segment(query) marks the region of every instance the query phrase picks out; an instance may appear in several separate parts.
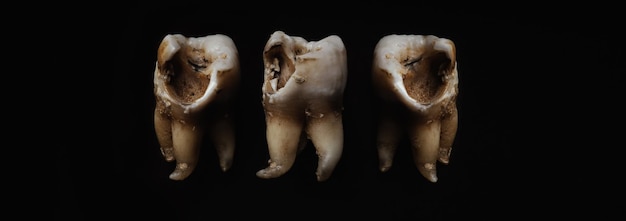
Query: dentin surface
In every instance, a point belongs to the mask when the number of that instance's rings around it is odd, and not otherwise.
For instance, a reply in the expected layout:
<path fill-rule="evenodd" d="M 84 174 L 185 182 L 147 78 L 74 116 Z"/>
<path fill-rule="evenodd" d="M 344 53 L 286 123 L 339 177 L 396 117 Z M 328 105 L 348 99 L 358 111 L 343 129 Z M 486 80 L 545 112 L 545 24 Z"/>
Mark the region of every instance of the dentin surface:
<path fill-rule="evenodd" d="M 163 155 L 166 161 L 171 162 L 176 161 L 176 167 L 169 177 L 174 180 L 183 180 L 191 174 L 198 162 L 200 147 L 205 136 L 209 136 L 217 151 L 222 171 L 228 170 L 232 163 L 235 145 L 234 127 L 230 114 L 231 105 L 239 85 L 239 61 L 238 52 L 233 41 L 227 36 L 219 34 L 195 38 L 176 34 L 171 34 L 164 37 L 158 49 L 156 66 L 154 74 L 154 91 L 156 102 L 154 117 L 155 132 Z"/>
<path fill-rule="evenodd" d="M 458 123 L 456 100 L 458 92 L 458 78 L 455 45 L 451 40 L 430 35 L 389 35 L 380 39 L 374 51 L 374 59 L 372 69 L 372 76 L 373 84 L 382 101 L 377 140 L 377 144 L 379 159 L 379 168 L 383 173 L 391 168 L 398 143 L 402 133 L 408 134 L 412 148 L 413 158 L 418 169 L 425 178 L 432 182 L 437 182 L 436 166 L 438 161 L 448 165 L 450 153 L 457 129 Z"/>
<path fill-rule="evenodd" d="M 268 167 L 259 171 L 255 174 L 261 178 L 276 178 L 286 173 L 292 166 L 298 153 L 307 143 L 305 139 L 310 138 L 318 156 L 318 162 L 316 174 L 318 181 L 325 181 L 330 177 L 341 156 L 343 148 L 343 126 L 342 122 L 343 94 L 347 78 L 347 64 L 345 48 L 342 41 L 338 36 L 332 35 L 318 41 L 309 42 L 300 37 L 287 35 L 281 31 L 277 31 L 272 34 L 267 42 L 263 52 L 263 59 L 265 67 L 262 102 L 266 118 L 266 135 L 270 158 Z"/>

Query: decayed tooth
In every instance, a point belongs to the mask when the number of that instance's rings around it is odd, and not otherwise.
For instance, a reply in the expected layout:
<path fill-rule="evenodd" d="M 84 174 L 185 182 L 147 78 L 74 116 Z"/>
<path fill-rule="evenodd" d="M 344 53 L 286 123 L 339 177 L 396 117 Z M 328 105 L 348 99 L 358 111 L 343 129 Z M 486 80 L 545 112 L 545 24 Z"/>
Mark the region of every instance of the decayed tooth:
<path fill-rule="evenodd" d="M 338 36 L 332 35 L 317 41 L 307 42 L 304 38 L 288 36 L 283 31 L 276 31 L 270 37 L 262 54 L 266 69 L 272 69 L 277 71 L 265 70 L 265 73 L 278 76 L 265 76 L 262 101 L 265 113 L 266 123 L 266 136 L 270 158 L 268 167 L 259 171 L 255 174 L 261 178 L 276 178 L 288 172 L 292 166 L 300 150 L 307 144 L 306 139 L 309 138 L 316 149 L 318 160 L 316 175 L 317 181 L 325 181 L 330 177 L 341 157 L 343 149 L 343 130 L 342 115 L 343 95 L 347 78 L 347 67 L 346 52 L 343 42 Z"/>
<path fill-rule="evenodd" d="M 448 165 L 451 149 L 457 132 L 458 122 L 458 116 L 456 102 L 458 91 L 458 78 L 455 45 L 451 40 L 430 35 L 388 35 L 380 39 L 374 50 L 374 56 L 372 70 L 372 80 L 378 96 L 382 102 L 378 128 L 377 145 L 379 160 L 379 169 L 384 172 L 389 170 L 393 164 L 393 160 L 402 130 L 408 131 L 414 161 L 420 173 L 431 182 L 437 182 L 437 162 Z"/>
<path fill-rule="evenodd" d="M 165 160 L 169 162 L 176 162 L 175 170 L 168 177 L 173 180 L 184 180 L 192 173 L 198 162 L 200 147 L 207 133 L 218 153 L 220 167 L 224 172 L 231 167 L 234 155 L 235 141 L 233 120 L 229 116 L 235 96 L 238 90 L 240 77 L 238 50 L 230 37 L 219 34 L 200 37 L 188 37 L 178 34 L 171 34 L 164 37 L 158 48 L 156 65 L 154 73 L 154 93 L 156 100 L 154 115 L 155 132 Z"/>

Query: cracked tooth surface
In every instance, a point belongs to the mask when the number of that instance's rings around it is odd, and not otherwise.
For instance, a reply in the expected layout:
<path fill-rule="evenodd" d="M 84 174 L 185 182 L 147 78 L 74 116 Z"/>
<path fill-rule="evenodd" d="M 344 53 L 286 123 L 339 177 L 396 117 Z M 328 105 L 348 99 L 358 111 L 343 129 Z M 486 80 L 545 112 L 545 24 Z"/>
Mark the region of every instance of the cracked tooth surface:
<path fill-rule="evenodd" d="M 155 131 L 163 156 L 167 162 L 176 162 L 176 167 L 169 177 L 173 180 L 184 180 L 194 171 L 199 159 L 199 152 L 204 138 L 208 133 L 217 151 L 220 163 L 220 168 L 224 171 L 228 170 L 232 164 L 235 145 L 234 128 L 233 122 L 229 115 L 239 84 L 239 61 L 238 52 L 233 41 L 227 36 L 218 34 L 201 37 L 187 37 L 180 34 L 169 34 L 164 37 L 159 46 L 157 53 L 157 60 L 154 73 L 154 93 L 156 100 L 154 115 L 154 123 Z"/>
<path fill-rule="evenodd" d="M 393 164 L 393 160 L 400 137 L 404 130 L 408 133 L 415 164 L 422 175 L 431 182 L 437 182 L 436 163 L 448 164 L 451 151 L 458 127 L 458 114 L 456 102 L 458 91 L 458 77 L 455 45 L 451 40 L 431 35 L 388 35 L 380 39 L 374 50 L 374 57 L 372 67 L 372 79 L 374 87 L 382 103 L 378 124 L 377 146 L 379 158 L 379 169 L 383 172 L 388 171 Z"/>
<path fill-rule="evenodd" d="M 343 149 L 343 124 L 342 120 L 343 100 L 343 95 L 347 79 L 347 68 L 346 51 L 341 38 L 333 34 L 318 41 L 306 41 L 303 37 L 290 36 L 281 31 L 276 31 L 269 37 L 263 52 L 263 58 L 265 66 L 264 83 L 262 87 L 263 97 L 262 101 L 266 119 L 266 136 L 270 158 L 268 167 L 259 171 L 255 174 L 261 178 L 277 178 L 290 170 L 299 152 L 307 144 L 305 139 L 310 138 L 315 148 L 318 158 L 316 177 L 319 182 L 329 179 L 341 157 Z"/>

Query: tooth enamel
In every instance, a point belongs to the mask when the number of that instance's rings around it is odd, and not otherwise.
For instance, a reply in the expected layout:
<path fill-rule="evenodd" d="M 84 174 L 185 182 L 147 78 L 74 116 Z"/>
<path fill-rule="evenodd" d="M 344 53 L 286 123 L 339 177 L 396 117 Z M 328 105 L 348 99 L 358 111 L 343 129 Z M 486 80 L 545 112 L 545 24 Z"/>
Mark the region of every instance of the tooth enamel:
<path fill-rule="evenodd" d="M 307 144 L 306 139 L 310 139 L 315 147 L 318 158 L 316 176 L 318 181 L 324 181 L 329 178 L 341 157 L 343 146 L 342 101 L 347 78 L 347 64 L 345 47 L 342 41 L 338 36 L 332 35 L 317 41 L 308 42 L 303 38 L 290 36 L 281 31 L 276 31 L 269 38 L 264 49 L 263 57 L 265 70 L 265 81 L 262 87 L 263 95 L 262 101 L 265 113 L 266 123 L 266 136 L 271 163 L 264 169 L 260 170 L 255 174 L 259 177 L 267 179 L 280 177 L 290 170 L 298 153 Z"/>
<path fill-rule="evenodd" d="M 271 88 L 274 90 L 272 91 L 277 91 L 277 86 L 278 78 L 273 78 L 275 79 L 270 80 Z"/>
<path fill-rule="evenodd" d="M 228 114 L 239 86 L 239 60 L 237 48 L 230 37 L 219 34 L 194 38 L 176 34 L 171 34 L 164 37 L 158 49 L 154 75 L 154 93 L 156 100 L 156 104 L 154 112 L 154 122 L 155 130 L 162 154 L 167 162 L 176 161 L 175 170 L 168 176 L 173 180 L 184 180 L 192 173 L 197 164 L 204 134 L 208 133 L 218 154 L 221 169 L 225 171 L 229 169 L 232 163 L 235 144 L 233 123 Z"/>
<path fill-rule="evenodd" d="M 458 77 L 455 46 L 451 40 L 430 35 L 388 35 L 380 39 L 374 50 L 374 56 L 372 68 L 372 81 L 377 94 L 382 102 L 378 128 L 377 145 L 379 160 L 379 169 L 383 172 L 388 171 L 393 164 L 393 159 L 400 138 L 398 134 L 402 128 L 407 128 L 412 148 L 413 157 L 415 164 L 422 176 L 431 182 L 437 182 L 436 163 L 448 164 L 451 149 L 456 135 L 458 124 L 458 114 L 456 104 L 456 99 L 458 92 Z"/>

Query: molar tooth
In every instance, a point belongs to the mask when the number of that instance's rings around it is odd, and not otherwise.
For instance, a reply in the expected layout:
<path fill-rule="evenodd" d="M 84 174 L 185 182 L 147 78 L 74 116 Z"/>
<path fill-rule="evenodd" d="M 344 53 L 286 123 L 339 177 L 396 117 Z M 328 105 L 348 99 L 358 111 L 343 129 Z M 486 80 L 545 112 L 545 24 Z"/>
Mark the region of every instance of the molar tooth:
<path fill-rule="evenodd" d="M 168 177 L 173 180 L 184 180 L 192 173 L 197 164 L 202 142 L 206 133 L 208 133 L 219 156 L 220 168 L 225 171 L 231 166 L 235 146 L 233 123 L 228 114 L 231 110 L 231 106 L 239 86 L 239 62 L 238 53 L 234 43 L 228 36 L 218 34 L 195 38 L 189 38 L 179 34 L 171 34 L 164 37 L 158 49 L 154 75 L 154 93 L 156 100 L 156 104 L 154 112 L 154 125 L 161 152 L 167 162 L 176 161 L 176 168 Z"/>
<path fill-rule="evenodd" d="M 286 35 L 283 31 L 275 31 L 267 42 L 263 55 L 264 67 L 272 71 L 280 67 L 280 78 L 287 82 L 282 82 L 266 77 L 262 88 L 264 95 L 262 100 L 266 119 L 266 136 L 271 163 L 264 169 L 258 171 L 256 175 L 261 178 L 277 178 L 289 171 L 293 164 L 297 155 L 307 143 L 306 138 L 310 139 L 315 147 L 318 158 L 316 177 L 318 181 L 324 181 L 329 178 L 341 157 L 343 146 L 343 131 L 342 114 L 337 114 L 343 111 L 343 94 L 347 78 L 347 64 L 345 47 L 342 41 L 338 36 L 332 35 L 317 41 L 307 42 L 304 38 Z M 267 53 L 271 50 L 282 50 L 286 56 L 281 60 L 273 56 L 284 56 L 273 53 Z M 283 48 L 277 48 L 276 44 Z"/>
<path fill-rule="evenodd" d="M 458 116 L 456 104 L 456 96 L 458 92 L 458 77 L 455 46 L 451 40 L 430 35 L 388 35 L 380 39 L 374 50 L 374 59 L 372 67 L 372 81 L 377 94 L 382 104 L 379 119 L 377 142 L 377 146 L 379 158 L 379 167 L 382 172 L 388 171 L 393 164 L 393 160 L 400 137 L 399 136 L 402 123 L 407 121 L 414 162 L 422 176 L 431 182 L 437 182 L 436 163 L 448 164 L 453 142 L 457 133 L 458 121 Z M 411 61 L 409 65 L 403 65 L 403 61 Z M 399 116 L 410 120 L 402 120 Z"/>

